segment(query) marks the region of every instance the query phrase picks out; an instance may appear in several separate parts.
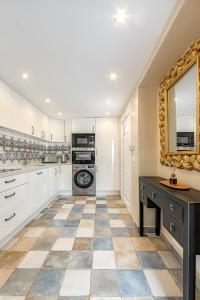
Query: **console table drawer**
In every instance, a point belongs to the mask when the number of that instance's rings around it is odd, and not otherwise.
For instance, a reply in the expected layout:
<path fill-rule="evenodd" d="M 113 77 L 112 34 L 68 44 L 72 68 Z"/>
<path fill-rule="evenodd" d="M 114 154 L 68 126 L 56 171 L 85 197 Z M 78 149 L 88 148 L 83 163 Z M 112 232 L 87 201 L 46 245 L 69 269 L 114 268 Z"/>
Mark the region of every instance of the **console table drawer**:
<path fill-rule="evenodd" d="M 183 222 L 184 212 L 183 214 L 184 210 L 183 207 L 179 205 L 172 200 L 171 201 L 168 197 L 168 211 L 174 218 L 180 220 L 178 221 Z"/>
<path fill-rule="evenodd" d="M 177 221 L 172 217 L 171 217 L 169 213 L 165 212 L 164 211 L 163 218 L 163 225 L 167 230 L 176 240 L 176 241 L 182 245 L 183 245 L 183 224 L 182 224 Z"/>

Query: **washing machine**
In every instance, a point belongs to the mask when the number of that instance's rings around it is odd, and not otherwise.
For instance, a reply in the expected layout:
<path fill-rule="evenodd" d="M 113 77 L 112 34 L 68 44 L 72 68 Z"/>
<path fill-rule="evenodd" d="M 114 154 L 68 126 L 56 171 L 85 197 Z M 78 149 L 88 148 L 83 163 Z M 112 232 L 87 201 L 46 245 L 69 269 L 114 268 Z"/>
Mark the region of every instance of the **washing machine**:
<path fill-rule="evenodd" d="M 75 164 L 77 165 L 73 165 L 72 170 L 73 175 L 72 182 L 73 195 L 78 196 L 94 196 L 96 193 L 96 174 L 95 165 L 82 165 L 84 164 L 79 165 Z"/>

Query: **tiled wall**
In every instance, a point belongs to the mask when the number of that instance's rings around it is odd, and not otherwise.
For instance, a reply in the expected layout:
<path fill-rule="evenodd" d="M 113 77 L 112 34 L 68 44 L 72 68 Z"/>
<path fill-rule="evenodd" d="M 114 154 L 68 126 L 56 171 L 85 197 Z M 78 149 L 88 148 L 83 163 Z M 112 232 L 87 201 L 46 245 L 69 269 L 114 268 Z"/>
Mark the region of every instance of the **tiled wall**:
<path fill-rule="evenodd" d="M 59 156 L 63 153 L 70 155 L 71 151 L 71 147 L 69 143 L 56 143 L 44 141 L 44 140 L 27 135 L 8 129 L 0 127 L 0 164 L 11 163 L 18 163 L 41 162 L 44 153 L 55 153 Z"/>

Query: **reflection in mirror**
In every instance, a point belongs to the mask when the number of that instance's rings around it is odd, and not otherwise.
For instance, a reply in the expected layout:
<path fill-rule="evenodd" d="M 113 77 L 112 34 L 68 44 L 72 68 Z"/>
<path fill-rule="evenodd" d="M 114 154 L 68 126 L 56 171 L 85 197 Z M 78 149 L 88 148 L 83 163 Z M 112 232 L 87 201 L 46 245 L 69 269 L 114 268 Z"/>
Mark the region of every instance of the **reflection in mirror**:
<path fill-rule="evenodd" d="M 168 90 L 168 148 L 169 152 L 186 151 L 197 151 L 196 138 L 196 83 L 196 63 Z"/>

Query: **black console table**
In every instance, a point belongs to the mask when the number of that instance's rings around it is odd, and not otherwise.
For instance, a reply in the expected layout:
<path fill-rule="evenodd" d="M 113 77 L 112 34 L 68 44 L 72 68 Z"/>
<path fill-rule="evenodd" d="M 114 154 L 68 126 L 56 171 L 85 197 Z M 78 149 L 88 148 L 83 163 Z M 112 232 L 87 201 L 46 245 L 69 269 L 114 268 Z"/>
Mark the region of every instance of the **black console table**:
<path fill-rule="evenodd" d="M 165 228 L 183 248 L 183 300 L 195 300 L 196 272 L 196 255 L 200 255 L 200 191 L 194 189 L 184 190 L 176 190 L 168 188 L 160 184 L 160 180 L 164 178 L 156 177 L 139 177 L 139 184 L 140 206 L 140 235 L 143 236 L 144 230 L 144 205 L 148 208 L 155 208 L 155 227 L 156 235 L 160 235 L 161 208 L 163 211 L 163 225 Z"/>

